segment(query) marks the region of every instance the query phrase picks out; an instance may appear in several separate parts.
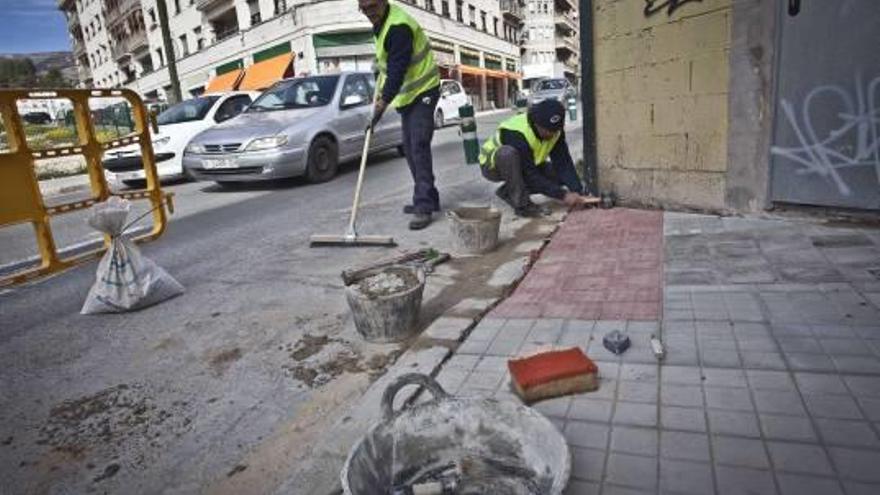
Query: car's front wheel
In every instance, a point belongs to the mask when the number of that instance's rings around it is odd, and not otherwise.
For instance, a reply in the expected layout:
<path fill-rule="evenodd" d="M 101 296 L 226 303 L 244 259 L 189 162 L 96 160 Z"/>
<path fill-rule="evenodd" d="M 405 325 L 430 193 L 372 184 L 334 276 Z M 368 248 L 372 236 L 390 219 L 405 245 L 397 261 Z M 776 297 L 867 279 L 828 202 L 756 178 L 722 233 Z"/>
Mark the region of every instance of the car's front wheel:
<path fill-rule="evenodd" d="M 309 149 L 306 175 L 308 180 L 313 183 L 325 182 L 331 179 L 336 175 L 338 167 L 338 152 L 336 142 L 325 136 L 318 136 L 312 143 Z"/>

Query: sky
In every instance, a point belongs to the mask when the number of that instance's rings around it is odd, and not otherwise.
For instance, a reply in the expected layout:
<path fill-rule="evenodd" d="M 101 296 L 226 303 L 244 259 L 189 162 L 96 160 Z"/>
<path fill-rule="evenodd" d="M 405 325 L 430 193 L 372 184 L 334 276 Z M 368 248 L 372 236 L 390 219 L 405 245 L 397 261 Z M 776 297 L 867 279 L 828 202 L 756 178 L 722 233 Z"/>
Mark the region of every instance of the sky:
<path fill-rule="evenodd" d="M 15 53 L 26 53 L 52 51 L 68 51 L 72 49 L 67 31 L 66 19 L 63 14 L 58 8 L 57 0 L 0 0 L 0 19 L 2 23 L 0 30 L 0 54 Z"/>

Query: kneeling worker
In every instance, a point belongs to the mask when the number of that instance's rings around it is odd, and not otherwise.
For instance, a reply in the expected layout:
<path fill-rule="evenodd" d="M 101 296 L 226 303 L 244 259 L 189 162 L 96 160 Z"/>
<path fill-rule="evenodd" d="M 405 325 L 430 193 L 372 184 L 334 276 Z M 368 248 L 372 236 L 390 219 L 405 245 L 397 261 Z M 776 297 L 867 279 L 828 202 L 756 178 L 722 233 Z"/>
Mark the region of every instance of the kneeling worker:
<path fill-rule="evenodd" d="M 561 103 L 555 100 L 545 100 L 532 106 L 527 113 L 517 115 L 502 122 L 493 136 L 484 143 L 480 153 L 479 160 L 483 176 L 493 182 L 504 182 L 495 193 L 513 208 L 518 216 L 538 216 L 542 210 L 529 199 L 529 194 L 541 194 L 561 201 L 570 207 L 595 201 L 583 194 L 583 187 L 578 177 L 564 135 L 565 109 Z"/>

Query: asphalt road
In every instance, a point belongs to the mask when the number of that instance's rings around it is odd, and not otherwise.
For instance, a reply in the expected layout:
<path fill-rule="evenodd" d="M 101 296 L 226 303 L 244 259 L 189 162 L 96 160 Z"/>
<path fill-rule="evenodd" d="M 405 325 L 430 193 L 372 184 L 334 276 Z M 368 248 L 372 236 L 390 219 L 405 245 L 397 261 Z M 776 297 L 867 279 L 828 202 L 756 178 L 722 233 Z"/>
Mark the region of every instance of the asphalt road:
<path fill-rule="evenodd" d="M 404 160 L 391 153 L 372 158 L 364 187 L 359 233 L 393 235 L 401 248 L 308 248 L 308 237 L 314 233 L 344 233 L 358 164 L 347 164 L 335 180 L 314 186 L 299 180 L 253 185 L 229 192 L 209 183 L 185 183 L 168 186 L 176 193 L 176 211 L 163 238 L 143 246 L 143 253 L 168 271 L 187 289 L 184 295 L 156 306 L 129 314 L 84 316 L 78 314 L 95 274 L 94 261 L 47 279 L 0 292 L 0 360 L 3 364 L 0 399 L 0 484 L 11 493 L 198 493 L 245 468 L 236 462 L 284 425 L 302 418 L 330 414 L 331 406 L 354 399 L 400 350 L 396 345 L 365 345 L 355 335 L 342 292 L 340 270 L 403 250 L 424 247 L 448 249 L 447 226 L 442 218 L 424 231 L 410 232 L 400 208 L 411 198 L 411 180 Z M 466 166 L 456 127 L 439 130 L 434 141 L 434 164 L 443 207 L 493 202 L 492 185 L 481 178 L 476 166 Z M 67 244 L 81 243 L 94 235 L 83 224 L 83 215 L 73 215 L 56 226 L 56 235 Z M 22 246 L 25 231 L 0 236 L 1 252 Z M 485 137 L 506 114 L 494 114 L 477 119 L 481 137 Z M 427 300 L 453 281 L 428 283 Z M 310 342 L 305 335 L 328 335 L 327 341 Z"/>

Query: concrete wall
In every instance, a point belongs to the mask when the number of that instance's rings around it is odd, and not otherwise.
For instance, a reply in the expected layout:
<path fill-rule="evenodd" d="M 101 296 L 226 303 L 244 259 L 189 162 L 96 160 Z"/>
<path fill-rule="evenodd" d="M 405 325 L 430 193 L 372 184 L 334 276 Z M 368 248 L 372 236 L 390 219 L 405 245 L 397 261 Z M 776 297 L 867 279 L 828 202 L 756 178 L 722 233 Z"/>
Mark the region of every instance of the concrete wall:
<path fill-rule="evenodd" d="M 647 17 L 644 11 L 646 3 L 640 0 L 594 0 L 594 37 L 597 135 L 600 188 L 617 191 L 622 198 L 646 204 L 715 210 L 724 208 L 728 162 L 728 82 L 732 16 L 732 0 L 706 0 L 681 4 L 671 14 L 664 9 Z"/>

